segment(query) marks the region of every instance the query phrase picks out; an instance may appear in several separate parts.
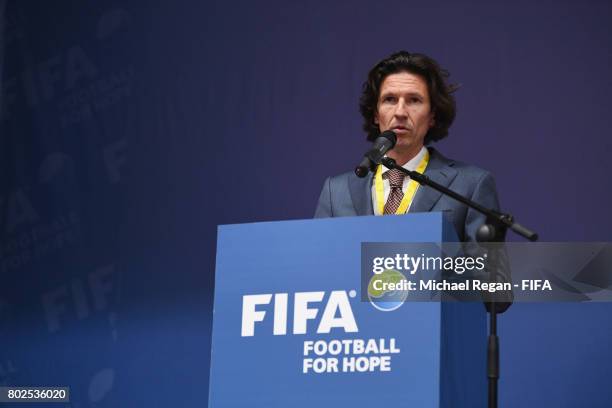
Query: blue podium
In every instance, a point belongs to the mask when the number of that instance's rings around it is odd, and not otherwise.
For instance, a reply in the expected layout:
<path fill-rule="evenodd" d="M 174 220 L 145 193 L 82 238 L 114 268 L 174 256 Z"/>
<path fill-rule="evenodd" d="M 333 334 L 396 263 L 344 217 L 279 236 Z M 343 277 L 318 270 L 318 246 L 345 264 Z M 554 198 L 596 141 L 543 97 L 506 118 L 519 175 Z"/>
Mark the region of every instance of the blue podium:
<path fill-rule="evenodd" d="M 337 407 L 370 408 L 376 406 L 435 408 L 478 408 L 486 406 L 486 324 L 484 307 L 479 303 L 442 303 L 406 302 L 394 310 L 385 311 L 361 296 L 361 242 L 443 242 L 456 240 L 454 231 L 441 213 L 416 213 L 404 216 L 334 218 L 219 226 L 218 234 L 209 403 L 210 408 L 233 407 Z"/>

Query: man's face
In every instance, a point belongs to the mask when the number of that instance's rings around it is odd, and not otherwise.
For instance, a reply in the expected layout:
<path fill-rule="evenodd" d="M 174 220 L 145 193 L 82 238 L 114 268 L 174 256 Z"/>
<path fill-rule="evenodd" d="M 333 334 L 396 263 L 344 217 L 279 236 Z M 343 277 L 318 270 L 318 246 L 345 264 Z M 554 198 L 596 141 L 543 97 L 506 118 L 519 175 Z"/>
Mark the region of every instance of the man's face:
<path fill-rule="evenodd" d="M 377 105 L 377 111 L 374 122 L 379 126 L 381 133 L 387 130 L 393 130 L 397 136 L 397 144 L 393 150 L 400 154 L 416 154 L 424 144 L 424 139 L 429 129 L 434 123 L 433 113 L 431 112 L 429 94 L 427 85 L 421 76 L 406 72 L 401 72 L 389 75 L 383 80 Z"/>

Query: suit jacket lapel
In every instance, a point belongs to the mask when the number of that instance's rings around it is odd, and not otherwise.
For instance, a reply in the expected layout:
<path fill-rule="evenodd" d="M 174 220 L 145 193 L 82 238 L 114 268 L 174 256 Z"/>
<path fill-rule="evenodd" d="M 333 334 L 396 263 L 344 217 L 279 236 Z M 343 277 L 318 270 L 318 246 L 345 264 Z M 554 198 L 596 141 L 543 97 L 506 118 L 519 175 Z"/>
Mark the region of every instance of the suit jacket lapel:
<path fill-rule="evenodd" d="M 351 196 L 351 199 L 357 215 L 361 216 L 364 215 L 373 215 L 372 196 L 371 189 L 373 176 L 371 171 L 366 177 L 362 178 L 352 175 L 349 178 L 349 188 Z"/>
<path fill-rule="evenodd" d="M 453 169 L 454 162 L 444 157 L 434 149 L 429 146 L 430 160 L 424 174 L 428 176 L 433 181 L 447 188 L 457 175 L 457 170 Z M 429 212 L 440 198 L 442 194 L 430 187 L 424 186 L 419 186 L 411 206 L 408 212 Z"/>

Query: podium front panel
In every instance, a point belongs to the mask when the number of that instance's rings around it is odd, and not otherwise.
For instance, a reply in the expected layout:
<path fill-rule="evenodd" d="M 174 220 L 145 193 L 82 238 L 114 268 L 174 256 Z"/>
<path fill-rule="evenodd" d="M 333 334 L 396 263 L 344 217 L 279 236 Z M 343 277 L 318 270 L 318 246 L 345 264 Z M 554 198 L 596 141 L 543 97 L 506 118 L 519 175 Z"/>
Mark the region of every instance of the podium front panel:
<path fill-rule="evenodd" d="M 441 242 L 454 235 L 441 213 L 420 213 L 406 216 L 333 218 L 220 226 L 218 235 L 209 406 L 213 408 L 228 407 L 331 407 L 346 406 L 370 408 L 381 403 L 390 403 L 400 407 L 481 406 L 478 385 L 484 383 L 483 343 L 485 337 L 484 314 L 471 305 L 403 302 L 393 310 L 382 310 L 374 302 L 361 300 L 360 248 L 362 242 Z"/>

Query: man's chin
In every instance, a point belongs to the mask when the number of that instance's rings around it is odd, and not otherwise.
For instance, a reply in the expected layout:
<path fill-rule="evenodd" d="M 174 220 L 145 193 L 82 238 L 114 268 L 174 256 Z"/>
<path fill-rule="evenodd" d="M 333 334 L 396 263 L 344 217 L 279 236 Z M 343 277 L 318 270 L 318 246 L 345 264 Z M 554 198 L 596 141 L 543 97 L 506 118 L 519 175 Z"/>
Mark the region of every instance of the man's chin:
<path fill-rule="evenodd" d="M 389 151 L 388 156 L 395 159 L 404 160 L 407 158 L 411 158 L 419 152 L 423 145 L 418 143 L 413 140 L 407 141 L 398 139 L 397 143 L 393 149 Z"/>
<path fill-rule="evenodd" d="M 393 150 L 397 152 L 397 153 L 404 154 L 410 152 L 414 150 L 418 147 L 414 140 L 407 140 L 398 138 L 395 146 Z"/>

